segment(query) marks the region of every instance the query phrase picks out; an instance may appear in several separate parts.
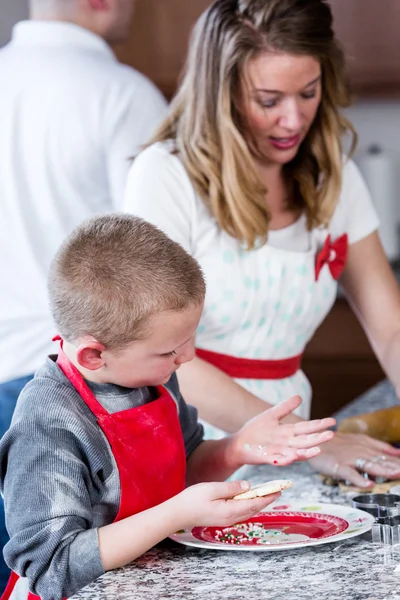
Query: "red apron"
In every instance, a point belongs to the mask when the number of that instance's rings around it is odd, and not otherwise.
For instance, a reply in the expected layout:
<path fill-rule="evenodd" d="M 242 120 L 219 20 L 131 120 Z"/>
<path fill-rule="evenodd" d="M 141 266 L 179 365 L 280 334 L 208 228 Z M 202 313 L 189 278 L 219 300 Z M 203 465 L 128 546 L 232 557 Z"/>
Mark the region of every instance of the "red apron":
<path fill-rule="evenodd" d="M 108 413 L 97 400 L 79 372 L 61 349 L 58 357 L 57 364 L 75 388 L 83 400 L 95 416 L 100 427 L 109 443 L 119 471 L 121 494 L 119 510 L 115 522 L 160 504 L 183 490 L 185 486 L 186 464 L 186 453 L 176 404 L 166 389 L 158 386 L 159 398 L 145 405 L 112 414 Z M 9 600 L 19 577 L 13 572 L 1 600 Z M 40 600 L 39 596 L 29 593 L 26 600 Z"/>

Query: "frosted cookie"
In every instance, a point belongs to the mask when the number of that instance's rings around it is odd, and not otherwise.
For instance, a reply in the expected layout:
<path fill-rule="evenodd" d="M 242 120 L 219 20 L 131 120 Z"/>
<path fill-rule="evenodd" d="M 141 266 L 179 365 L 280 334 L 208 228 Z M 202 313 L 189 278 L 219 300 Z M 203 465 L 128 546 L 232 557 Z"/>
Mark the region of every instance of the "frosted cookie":
<path fill-rule="evenodd" d="M 293 486 L 293 482 L 286 480 L 274 480 L 253 487 L 248 491 L 235 496 L 232 498 L 237 500 L 244 499 L 250 499 L 265 496 L 276 493 L 289 488 Z"/>

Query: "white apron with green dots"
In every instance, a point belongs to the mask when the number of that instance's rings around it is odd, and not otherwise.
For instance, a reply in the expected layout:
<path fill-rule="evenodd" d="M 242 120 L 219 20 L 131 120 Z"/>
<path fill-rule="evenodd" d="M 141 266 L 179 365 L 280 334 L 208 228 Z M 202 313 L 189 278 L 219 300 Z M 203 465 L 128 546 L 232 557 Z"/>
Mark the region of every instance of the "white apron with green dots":
<path fill-rule="evenodd" d="M 204 311 L 197 331 L 196 346 L 202 349 L 233 356 L 251 359 L 278 360 L 288 358 L 301 354 L 315 331 L 332 307 L 337 293 L 337 283 L 332 276 L 327 264 L 322 268 L 317 282 L 315 278 L 316 258 L 328 235 L 327 229 L 312 230 L 309 234 L 309 251 L 297 252 L 275 248 L 268 244 L 251 252 L 241 249 L 239 242 L 225 233 L 214 230 L 213 239 L 209 246 L 210 251 L 196 257 L 206 274 L 207 291 Z M 296 413 L 304 419 L 309 419 L 312 393 L 309 381 L 301 369 L 292 376 L 281 380 L 235 379 L 237 383 L 258 397 L 273 404 L 277 404 L 295 394 L 299 394 L 304 401 Z M 224 435 L 222 431 L 203 422 L 206 430 L 206 438 L 216 438 Z"/>

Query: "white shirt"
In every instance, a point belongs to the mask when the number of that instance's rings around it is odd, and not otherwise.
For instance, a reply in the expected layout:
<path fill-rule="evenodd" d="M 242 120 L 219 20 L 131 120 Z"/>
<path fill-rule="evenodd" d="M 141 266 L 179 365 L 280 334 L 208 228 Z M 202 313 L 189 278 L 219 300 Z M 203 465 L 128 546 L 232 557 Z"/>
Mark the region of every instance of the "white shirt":
<path fill-rule="evenodd" d="M 207 233 L 216 226 L 215 220 L 206 207 L 194 188 L 188 174 L 178 156 L 170 152 L 172 145 L 168 143 L 157 143 L 143 151 L 134 162 L 130 171 L 125 196 L 124 209 L 128 212 L 132 212 L 157 225 L 188 251 L 197 258 L 210 246 Z M 357 166 L 354 162 L 344 158 L 342 189 L 339 201 L 329 226 L 329 232 L 334 240 L 346 232 L 351 245 L 377 229 L 379 222 L 370 194 Z M 305 216 L 303 216 L 290 226 L 277 230 L 268 231 L 268 245 L 284 250 L 299 252 L 306 252 L 309 248 L 309 232 L 307 232 Z"/>
<path fill-rule="evenodd" d="M 54 332 L 47 299 L 47 274 L 50 262 L 63 239 L 84 219 L 96 214 L 119 209 L 122 203 L 123 193 L 132 158 L 146 141 L 167 110 L 165 100 L 150 81 L 130 67 L 119 64 L 106 41 L 88 31 L 69 23 L 29 21 L 16 24 L 11 42 L 0 51 L 0 273 L 0 382 L 33 373 L 52 349 L 51 338 Z"/>
<path fill-rule="evenodd" d="M 213 216 L 195 190 L 187 173 L 178 156 L 171 154 L 169 144 L 158 143 L 145 150 L 135 161 L 130 172 L 123 208 L 155 224 L 186 249 L 199 263 L 205 275 L 207 290 L 204 308 L 196 336 L 196 344 L 198 348 L 241 358 L 268 360 L 281 360 L 301 355 L 306 345 L 334 303 L 338 284 L 326 263 L 316 278 L 316 259 L 329 234 L 333 242 L 346 233 L 351 244 L 372 233 L 378 226 L 378 220 L 365 184 L 353 162 L 345 161 L 341 195 L 329 227 L 308 231 L 304 214 L 293 224 L 281 230 L 269 232 L 268 243 L 250 252 L 245 250 L 240 242 L 219 228 Z M 311 387 L 301 368 L 293 375 L 283 379 L 237 379 L 238 383 L 252 393 L 268 402 L 277 403 L 296 393 L 304 398 L 298 413 L 308 419 L 311 399 Z M 222 434 L 206 428 L 206 437 Z"/>

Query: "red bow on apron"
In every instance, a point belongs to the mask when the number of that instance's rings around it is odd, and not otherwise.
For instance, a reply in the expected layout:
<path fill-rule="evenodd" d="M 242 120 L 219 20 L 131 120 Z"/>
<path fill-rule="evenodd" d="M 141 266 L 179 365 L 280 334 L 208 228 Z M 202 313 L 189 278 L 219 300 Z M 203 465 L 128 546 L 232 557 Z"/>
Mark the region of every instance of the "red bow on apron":
<path fill-rule="evenodd" d="M 294 375 L 301 367 L 302 354 L 282 359 L 267 360 L 265 359 L 250 359 L 228 355 L 204 349 L 197 348 L 196 351 L 197 356 L 213 365 L 231 377 L 239 379 L 258 379 L 271 380 L 288 378 Z M 315 273 L 315 280 L 317 281 L 323 267 L 327 265 L 333 278 L 337 280 L 340 276 L 345 266 L 348 252 L 348 234 L 344 234 L 333 242 L 331 240 L 331 236 L 327 235 L 323 247 L 316 258 Z"/>
<path fill-rule="evenodd" d="M 324 245 L 317 258 L 315 273 L 315 280 L 318 280 L 321 269 L 327 264 L 332 276 L 336 280 L 338 280 L 345 266 L 348 252 L 348 238 L 347 234 L 344 234 L 333 242 L 331 241 L 331 237 L 329 234 L 325 241 Z"/>
<path fill-rule="evenodd" d="M 160 397 L 145 405 L 115 413 L 110 415 L 97 400 L 79 372 L 60 348 L 57 364 L 95 416 L 98 424 L 108 441 L 119 471 L 121 492 L 119 510 L 115 522 L 153 507 L 165 501 L 182 491 L 185 487 L 186 461 L 185 447 L 176 404 L 166 389 L 162 387 L 156 387 Z M 13 572 L 1 600 L 9 600 L 19 577 Z M 39 596 L 29 593 L 26 600 L 40 600 Z"/>

